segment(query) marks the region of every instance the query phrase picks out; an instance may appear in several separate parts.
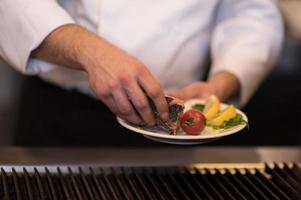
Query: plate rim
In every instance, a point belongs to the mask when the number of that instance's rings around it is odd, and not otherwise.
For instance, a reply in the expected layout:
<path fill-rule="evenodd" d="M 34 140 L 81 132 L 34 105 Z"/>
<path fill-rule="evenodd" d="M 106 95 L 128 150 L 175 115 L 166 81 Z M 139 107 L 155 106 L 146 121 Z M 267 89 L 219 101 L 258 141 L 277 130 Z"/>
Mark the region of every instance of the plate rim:
<path fill-rule="evenodd" d="M 124 127 L 134 132 L 153 137 L 165 139 L 182 140 L 199 140 L 212 139 L 226 136 L 231 135 L 240 131 L 246 127 L 246 124 L 242 124 L 233 129 L 227 130 L 224 131 L 219 133 L 206 135 L 201 135 L 201 134 L 196 136 L 194 135 L 171 135 L 159 133 L 152 132 L 147 130 L 140 129 L 135 126 L 131 125 L 124 120 L 118 117 L 117 116 L 117 121 Z M 187 104 L 204 103 L 205 101 L 206 100 L 197 99 L 192 99 L 187 101 L 183 104 Z M 237 108 L 236 107 L 236 112 L 242 115 L 243 119 L 248 123 L 248 119 L 246 115 L 242 111 Z M 231 104 L 227 104 L 221 103 L 221 107 L 226 107 L 230 105 Z M 186 107 L 188 106 L 185 106 L 185 110 L 192 108 L 190 107 L 192 106 Z"/>

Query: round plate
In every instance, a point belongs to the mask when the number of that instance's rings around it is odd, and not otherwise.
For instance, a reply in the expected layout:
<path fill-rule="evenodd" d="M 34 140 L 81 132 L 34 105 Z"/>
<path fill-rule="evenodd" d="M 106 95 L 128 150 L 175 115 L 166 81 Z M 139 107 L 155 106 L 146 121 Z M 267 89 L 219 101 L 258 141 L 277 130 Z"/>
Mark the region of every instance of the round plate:
<path fill-rule="evenodd" d="M 189 145 L 205 143 L 216 139 L 236 133 L 242 130 L 247 124 L 238 125 L 229 129 L 225 129 L 215 130 L 211 128 L 206 126 L 204 130 L 202 131 L 200 135 L 195 136 L 186 134 L 181 128 L 178 130 L 177 135 L 170 135 L 164 132 L 157 129 L 151 127 L 147 128 L 137 126 L 130 123 L 118 117 L 117 116 L 117 121 L 123 126 L 128 129 L 141 134 L 150 139 L 160 142 L 174 144 Z M 184 112 L 189 109 L 191 109 L 193 105 L 198 103 L 205 104 L 205 100 L 195 99 L 184 102 L 185 108 Z M 236 112 L 242 115 L 243 119 L 248 123 L 248 118 L 243 112 L 236 108 Z M 221 104 L 221 109 L 225 108 L 229 105 L 225 104 Z"/>

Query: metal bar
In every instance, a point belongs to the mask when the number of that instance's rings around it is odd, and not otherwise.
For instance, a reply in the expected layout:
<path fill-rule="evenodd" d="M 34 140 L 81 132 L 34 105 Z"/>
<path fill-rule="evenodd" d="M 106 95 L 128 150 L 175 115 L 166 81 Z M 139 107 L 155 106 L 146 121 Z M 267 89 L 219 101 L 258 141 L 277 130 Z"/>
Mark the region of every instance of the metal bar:
<path fill-rule="evenodd" d="M 35 177 L 37 182 L 38 188 L 38 192 L 42 200 L 46 200 L 46 195 L 43 187 L 42 184 L 40 175 L 37 169 L 35 167 L 34 169 Z"/>
<path fill-rule="evenodd" d="M 77 195 L 77 193 L 76 189 L 73 184 L 73 180 L 74 176 L 73 178 L 70 173 L 69 168 L 67 168 L 68 172 L 64 173 L 63 178 L 65 182 L 67 188 L 72 199 L 82 200 L 78 198 L 80 198 L 81 197 Z"/>
<path fill-rule="evenodd" d="M 75 176 L 72 171 L 70 167 L 68 167 L 68 172 L 71 179 L 71 183 L 72 183 L 71 187 L 75 190 L 75 193 L 77 197 L 77 199 L 82 200 L 87 198 L 83 198 L 83 195 L 81 193 L 79 187 L 78 189 L 78 185 L 76 181 Z"/>
<path fill-rule="evenodd" d="M 119 188 L 117 184 L 116 180 L 113 174 L 112 175 L 112 171 L 110 171 L 109 170 L 113 170 L 111 168 L 109 169 L 108 168 L 108 172 L 106 175 L 108 179 L 108 181 L 109 181 L 114 192 L 118 199 L 120 199 L 124 198 L 122 192 Z"/>
<path fill-rule="evenodd" d="M 148 168 L 144 170 L 144 174 L 145 174 L 146 181 L 148 181 L 150 186 L 152 187 L 154 194 L 156 197 L 156 199 L 160 199 L 161 200 L 161 199 L 165 200 L 166 198 L 166 197 L 162 192 L 159 187 L 159 185 L 154 178 L 153 170 L 152 168 Z"/>
<path fill-rule="evenodd" d="M 21 200 L 22 199 L 21 194 L 21 192 L 18 179 L 18 175 L 15 170 L 16 169 L 12 168 L 13 183 L 14 183 L 16 198 L 17 200 Z"/>
<path fill-rule="evenodd" d="M 50 193 L 53 200 L 57 200 L 58 198 L 58 196 L 55 190 L 54 185 L 52 180 L 51 175 L 47 167 L 45 167 L 46 177 L 50 190 Z"/>
<path fill-rule="evenodd" d="M 251 181 L 254 182 L 255 185 L 259 186 L 264 194 L 270 199 L 273 198 L 271 199 L 281 200 L 281 199 L 277 197 L 277 196 L 272 190 L 268 188 L 266 184 L 265 184 L 258 178 L 256 174 L 252 174 L 250 170 L 248 169 L 246 169 L 246 176 L 248 176 Z"/>
<path fill-rule="evenodd" d="M 230 199 L 234 200 L 235 199 L 234 197 L 222 183 L 218 178 L 218 177 L 213 174 L 211 174 L 211 173 L 206 167 L 205 169 L 206 173 L 210 180 L 212 180 L 212 182 L 216 184 L 213 184 L 220 188 L 219 192 L 220 191 L 223 191 L 223 193 L 226 197 L 226 199 Z M 216 172 L 216 169 L 212 169 L 215 170 Z"/>
<path fill-rule="evenodd" d="M 88 195 L 86 190 L 85 189 L 85 185 L 84 187 L 83 180 L 81 178 L 80 174 L 77 172 L 75 173 L 73 173 L 76 185 L 78 185 L 75 187 L 77 187 L 81 195 L 84 200 L 88 200 Z"/>
<path fill-rule="evenodd" d="M 131 199 L 131 195 L 130 194 L 128 189 L 127 191 L 126 184 L 123 184 L 121 179 L 119 178 L 117 173 L 116 172 L 114 168 L 111 168 L 112 174 L 112 176 L 114 180 L 117 185 L 117 186 L 121 192 L 120 191 L 121 195 L 122 197 L 123 195 L 123 199 L 129 200 Z"/>
<path fill-rule="evenodd" d="M 236 196 L 237 199 L 243 200 L 247 200 L 247 199 L 237 188 L 233 183 L 234 182 L 230 181 L 228 177 L 230 175 L 227 173 L 223 174 L 219 171 L 221 170 L 216 169 L 216 176 L 220 178 L 224 183 L 229 190 L 233 192 L 231 193 Z"/>
<path fill-rule="evenodd" d="M 57 169 L 58 174 L 58 178 L 62 189 L 63 189 L 63 193 L 65 197 L 65 199 L 70 200 L 74 200 L 68 190 L 67 185 L 65 182 L 63 175 L 59 167 Z"/>
<path fill-rule="evenodd" d="M 97 193 L 97 192 L 93 194 L 92 189 L 91 191 L 92 185 L 89 185 L 89 184 L 84 173 L 83 172 L 82 168 L 80 166 L 79 168 L 79 174 L 80 178 L 83 183 L 84 190 L 86 191 L 89 197 L 89 199 L 93 200 L 96 199 L 94 200 L 99 200 L 100 198 L 98 194 Z"/>
<path fill-rule="evenodd" d="M 63 187 L 59 176 L 57 171 L 55 172 L 51 175 L 51 180 L 52 178 L 54 188 L 56 192 L 57 199 L 60 200 L 64 200 L 66 199 L 65 196 L 64 188 Z"/>
<path fill-rule="evenodd" d="M 291 198 L 286 195 L 284 191 L 280 188 L 273 182 L 270 180 L 271 179 L 266 177 L 257 169 L 255 169 L 256 174 L 259 179 L 271 190 L 275 193 L 276 193 L 277 197 L 278 197 L 282 200 L 291 200 Z"/>
<path fill-rule="evenodd" d="M 261 198 L 258 199 L 263 199 L 268 200 L 268 197 L 260 190 L 261 189 L 257 187 L 245 174 L 241 174 L 241 172 L 237 169 L 236 168 L 236 172 L 250 189 L 252 189 L 252 192 Z"/>
<path fill-rule="evenodd" d="M 293 163 L 293 167 L 292 168 L 298 174 L 298 177 L 301 177 L 301 166 L 300 166 L 301 164 L 299 166 L 296 163 Z M 300 167 L 299 167 L 300 166 Z"/>
<path fill-rule="evenodd" d="M 131 190 L 133 195 L 134 195 L 134 199 L 144 199 L 143 195 L 139 189 L 135 184 L 134 179 L 133 181 L 133 177 L 131 177 L 131 171 L 130 173 L 129 169 L 122 168 L 124 175 L 125 180 L 128 185 L 130 190 Z"/>
<path fill-rule="evenodd" d="M 254 195 L 245 185 L 242 181 L 237 175 L 237 173 L 233 174 L 227 169 L 225 169 L 226 173 L 229 174 L 229 179 L 233 179 L 231 180 L 236 183 L 234 184 L 241 189 L 239 190 L 242 192 L 244 192 L 244 196 L 248 195 L 247 196 L 247 198 L 248 200 L 251 199 L 255 199 L 255 200 L 257 199 Z"/>
<path fill-rule="evenodd" d="M 184 176 L 185 176 L 189 179 L 190 179 L 193 184 L 192 184 L 196 191 L 202 191 L 199 193 L 205 195 L 205 197 L 203 197 L 203 198 L 211 200 L 215 200 L 214 199 L 202 185 L 195 177 L 195 175 L 191 174 L 189 170 L 186 167 L 184 170 Z"/>
<path fill-rule="evenodd" d="M 301 194 L 301 187 L 300 183 L 299 183 L 289 174 L 287 170 L 283 169 L 281 169 L 276 163 L 275 165 L 275 171 L 285 179 L 295 190 L 295 191 L 299 193 L 300 196 Z"/>
<path fill-rule="evenodd" d="M 100 168 L 100 175 L 104 182 L 104 184 L 107 188 L 109 191 L 111 195 L 111 198 L 109 199 L 113 199 L 117 200 L 118 198 L 116 195 L 116 194 L 111 183 L 108 178 L 104 172 L 102 168 Z"/>
<path fill-rule="evenodd" d="M 186 193 L 190 194 L 192 199 L 196 199 L 201 200 L 202 198 L 198 195 L 197 191 L 194 190 L 192 184 L 191 186 L 191 182 L 188 179 L 183 173 L 183 171 L 179 171 L 181 170 L 180 169 L 176 170 L 176 174 L 180 183 L 182 183 L 181 185 L 186 189 L 187 189 L 188 192 Z"/>
<path fill-rule="evenodd" d="M 8 178 L 6 173 L 2 167 L 1 169 L 1 173 L 3 186 L 4 194 L 4 200 L 9 200 L 10 198 L 8 187 L 9 187 L 8 182 L 7 178 L 8 180 Z"/>
<path fill-rule="evenodd" d="M 174 174 L 172 174 L 171 175 L 170 170 L 166 170 L 167 177 L 170 179 L 171 183 L 175 188 L 177 192 L 180 197 L 180 199 L 190 199 L 182 188 L 178 183 L 176 179 L 174 178 Z"/>
<path fill-rule="evenodd" d="M 294 168 L 294 167 L 292 168 L 290 167 L 286 164 L 284 164 L 284 168 L 297 182 L 301 183 L 301 170 L 299 174 L 298 172 L 298 168 Z"/>
<path fill-rule="evenodd" d="M 272 170 L 271 168 L 267 166 L 267 172 L 272 175 L 272 180 L 280 187 L 284 189 L 286 194 L 290 195 L 293 199 L 301 199 L 301 194 L 300 194 L 286 181 L 284 177 L 279 174 L 280 173 L 275 170 Z"/>
<path fill-rule="evenodd" d="M 105 193 L 106 189 L 104 185 L 102 186 L 99 184 L 103 184 L 98 181 L 93 169 L 90 166 L 89 171 L 90 169 L 90 173 L 92 177 L 92 179 L 96 187 L 97 191 L 100 196 L 100 198 L 104 200 L 109 198 L 106 197 L 106 194 L 108 194 L 106 191 Z"/>
<path fill-rule="evenodd" d="M 30 179 L 29 178 L 30 182 L 30 186 L 32 190 L 33 196 L 34 198 L 38 198 L 41 199 L 40 196 L 40 192 L 39 190 L 37 181 L 33 170 L 30 175 L 29 173 L 30 177 L 29 175 Z"/>
<path fill-rule="evenodd" d="M 46 178 L 44 172 L 41 177 L 42 186 L 43 186 L 45 193 L 45 198 L 48 200 L 52 199 L 51 198 L 51 192 L 49 186 L 48 187 L 47 176 Z"/>
<path fill-rule="evenodd" d="M 159 181 L 158 182 L 160 183 L 162 190 L 162 191 L 166 192 L 167 196 L 168 194 L 168 199 L 176 199 L 176 197 L 172 190 L 168 184 L 165 180 L 165 179 L 162 178 L 162 174 L 159 174 L 158 168 L 157 170 L 156 168 L 154 175 Z"/>
<path fill-rule="evenodd" d="M 130 199 L 134 199 L 135 197 L 135 195 L 133 194 L 129 184 L 128 183 L 126 179 L 126 177 L 124 173 L 120 173 L 119 176 L 122 183 L 122 185 L 124 185 L 126 190 L 128 194 Z"/>
<path fill-rule="evenodd" d="M 208 179 L 208 178 L 200 173 L 199 169 L 195 168 L 194 169 L 195 175 L 198 180 L 204 183 L 205 187 L 207 187 L 210 192 L 211 190 L 211 193 L 214 199 L 221 199 L 223 200 L 224 198 L 220 192 L 216 189 Z"/>
<path fill-rule="evenodd" d="M 33 200 L 34 199 L 33 194 L 32 188 L 31 185 L 32 185 L 30 181 L 30 176 L 27 171 L 26 168 L 23 168 L 23 171 L 25 179 L 25 184 L 27 191 L 29 200 Z"/>
<path fill-rule="evenodd" d="M 0 171 L 0 199 L 3 199 L 4 197 L 4 193 L 2 179 L 2 175 Z"/>
<path fill-rule="evenodd" d="M 132 172 L 134 177 L 137 181 L 138 187 L 139 185 L 142 190 L 143 190 L 144 194 L 144 197 L 147 199 L 153 199 L 155 198 L 150 192 L 145 184 L 146 183 L 142 180 L 141 175 L 136 172 L 136 170 L 133 170 Z"/>

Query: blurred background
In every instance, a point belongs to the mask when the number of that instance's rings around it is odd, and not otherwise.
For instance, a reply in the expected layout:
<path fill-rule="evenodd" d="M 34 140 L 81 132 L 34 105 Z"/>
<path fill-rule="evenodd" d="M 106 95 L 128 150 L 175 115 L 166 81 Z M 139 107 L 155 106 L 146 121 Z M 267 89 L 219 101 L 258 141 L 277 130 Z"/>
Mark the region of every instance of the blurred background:
<path fill-rule="evenodd" d="M 265 81 L 261 86 L 255 95 L 244 109 L 250 120 L 250 130 L 246 133 L 237 134 L 219 141 L 211 143 L 210 145 L 263 145 L 272 146 L 276 145 L 291 146 L 301 146 L 301 0 L 280 0 L 278 4 L 285 24 L 286 35 L 282 50 L 273 72 Z M 23 76 L 14 70 L 0 58 L 0 145 L 10 145 L 13 137 L 18 107 L 18 102 L 23 101 L 19 97 L 19 93 Z"/>

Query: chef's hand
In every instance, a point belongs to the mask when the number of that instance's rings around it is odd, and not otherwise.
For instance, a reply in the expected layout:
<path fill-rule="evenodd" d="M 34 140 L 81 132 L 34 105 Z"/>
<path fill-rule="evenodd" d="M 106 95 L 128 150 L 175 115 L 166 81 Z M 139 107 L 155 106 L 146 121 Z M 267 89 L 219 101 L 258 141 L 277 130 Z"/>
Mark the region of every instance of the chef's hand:
<path fill-rule="evenodd" d="M 93 59 L 89 60 L 84 66 L 89 75 L 90 85 L 99 99 L 103 102 L 116 114 L 122 118 L 136 124 L 144 122 L 150 125 L 154 125 L 155 121 L 154 122 L 153 112 L 149 105 L 146 95 L 151 98 L 162 117 L 166 120 L 168 119 L 168 107 L 160 84 L 152 75 L 145 65 L 139 61 L 139 60 L 120 49 L 108 43 L 104 42 L 101 47 L 95 49 L 88 53 Z M 105 48 L 105 54 L 98 53 L 98 51 L 104 51 Z M 141 115 L 142 121 L 140 118 Z"/>
<path fill-rule="evenodd" d="M 197 82 L 193 83 L 182 89 L 169 93 L 169 95 L 177 97 L 184 100 L 187 100 L 195 98 L 205 99 L 209 97 L 210 95 L 214 95 L 218 96 L 221 101 L 225 102 L 239 93 L 240 88 L 240 84 L 238 79 L 236 76 L 229 72 L 224 71 L 220 71 L 215 74 L 212 75 L 207 82 Z"/>
<path fill-rule="evenodd" d="M 63 25 L 51 33 L 42 43 L 39 47 L 32 52 L 31 56 L 71 68 L 87 71 L 91 87 L 98 98 L 103 102 L 117 115 L 122 118 L 135 124 L 144 123 L 151 125 L 155 124 L 153 113 L 148 102 L 147 95 L 154 103 L 156 108 L 163 120 L 168 120 L 168 107 L 160 84 L 152 75 L 143 63 L 142 64 L 139 60 L 111 44 L 100 37 L 84 29 L 77 25 Z"/>

